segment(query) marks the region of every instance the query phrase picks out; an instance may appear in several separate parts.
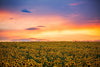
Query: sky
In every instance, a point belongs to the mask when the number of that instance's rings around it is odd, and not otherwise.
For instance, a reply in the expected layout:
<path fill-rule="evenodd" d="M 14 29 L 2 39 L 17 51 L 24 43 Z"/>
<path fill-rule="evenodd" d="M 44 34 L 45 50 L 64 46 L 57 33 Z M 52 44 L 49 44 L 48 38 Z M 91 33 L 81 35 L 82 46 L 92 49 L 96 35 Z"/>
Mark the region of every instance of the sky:
<path fill-rule="evenodd" d="M 100 39 L 100 6 L 100 0 L 0 0 L 0 41 L 99 41 Z"/>

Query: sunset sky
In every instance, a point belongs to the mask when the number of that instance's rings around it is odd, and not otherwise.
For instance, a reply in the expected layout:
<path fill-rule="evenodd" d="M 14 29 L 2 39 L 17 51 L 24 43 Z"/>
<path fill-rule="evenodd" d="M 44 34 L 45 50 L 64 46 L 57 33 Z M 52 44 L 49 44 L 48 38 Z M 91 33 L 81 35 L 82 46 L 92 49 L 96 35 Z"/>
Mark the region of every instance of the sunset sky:
<path fill-rule="evenodd" d="M 100 0 L 0 0 L 0 41 L 95 41 L 100 40 L 100 4 Z"/>

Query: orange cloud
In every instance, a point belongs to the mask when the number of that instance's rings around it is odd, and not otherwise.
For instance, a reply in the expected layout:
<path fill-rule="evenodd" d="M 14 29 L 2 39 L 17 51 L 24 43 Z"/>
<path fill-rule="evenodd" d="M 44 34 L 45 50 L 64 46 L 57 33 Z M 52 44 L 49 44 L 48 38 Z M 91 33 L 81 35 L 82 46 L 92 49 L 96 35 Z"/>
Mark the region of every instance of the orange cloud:
<path fill-rule="evenodd" d="M 18 13 L 18 15 L 14 13 L 2 12 L 0 12 L 0 36 L 4 36 L 12 40 L 13 39 L 24 39 L 35 38 L 45 40 L 99 40 L 100 36 L 100 31 L 99 33 L 100 27 L 100 25 L 98 24 L 94 24 L 97 23 L 98 22 L 99 24 L 99 20 L 91 20 L 86 22 L 92 22 L 92 24 L 88 23 L 81 25 L 77 25 L 73 19 L 69 18 L 56 15 L 43 16 L 39 16 L 32 14 L 34 15 L 27 14 L 29 15 L 24 15 L 20 14 L 20 16 Z M 35 28 L 39 28 L 39 30 L 34 30 L 32 29 L 37 29 Z M 73 15 L 76 16 L 78 15 Z M 25 30 L 28 29 L 30 30 Z M 95 23 L 93 23 L 94 21 Z"/>
<path fill-rule="evenodd" d="M 3 14 L 3 12 L 1 13 L 0 14 L 0 18 L 1 16 L 0 21 L 0 29 L 6 29 L 15 30 L 19 30 L 23 29 L 21 30 L 32 27 L 41 26 L 42 25 L 47 27 L 47 28 L 51 26 L 57 26 L 63 23 L 64 22 L 65 22 L 67 21 L 62 18 L 64 17 L 56 16 L 51 15 L 53 16 L 44 16 L 30 15 L 24 16 L 26 15 L 20 15 L 14 14 L 10 13 L 12 14 L 4 12 Z M 12 20 L 9 18 L 14 18 Z"/>

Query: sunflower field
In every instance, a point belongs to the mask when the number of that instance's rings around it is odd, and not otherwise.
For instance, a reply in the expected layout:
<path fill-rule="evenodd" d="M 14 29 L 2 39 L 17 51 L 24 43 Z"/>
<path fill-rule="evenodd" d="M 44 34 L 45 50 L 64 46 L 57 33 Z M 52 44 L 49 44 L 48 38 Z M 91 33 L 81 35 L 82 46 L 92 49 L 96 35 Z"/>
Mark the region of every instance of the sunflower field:
<path fill-rule="evenodd" d="M 62 41 L 56 42 L 57 41 L 53 42 L 0 42 L 0 67 L 100 67 L 100 42 L 71 42 Z"/>

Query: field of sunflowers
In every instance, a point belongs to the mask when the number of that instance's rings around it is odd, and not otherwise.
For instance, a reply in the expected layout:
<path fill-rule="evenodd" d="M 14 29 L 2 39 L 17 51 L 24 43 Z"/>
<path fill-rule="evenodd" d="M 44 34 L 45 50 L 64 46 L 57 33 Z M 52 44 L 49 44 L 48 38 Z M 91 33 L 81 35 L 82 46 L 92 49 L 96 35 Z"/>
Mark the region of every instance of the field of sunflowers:
<path fill-rule="evenodd" d="M 0 67 L 100 67 L 100 42 L 0 42 Z"/>

